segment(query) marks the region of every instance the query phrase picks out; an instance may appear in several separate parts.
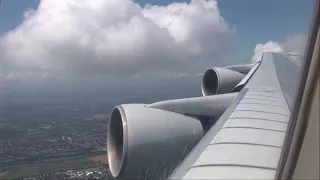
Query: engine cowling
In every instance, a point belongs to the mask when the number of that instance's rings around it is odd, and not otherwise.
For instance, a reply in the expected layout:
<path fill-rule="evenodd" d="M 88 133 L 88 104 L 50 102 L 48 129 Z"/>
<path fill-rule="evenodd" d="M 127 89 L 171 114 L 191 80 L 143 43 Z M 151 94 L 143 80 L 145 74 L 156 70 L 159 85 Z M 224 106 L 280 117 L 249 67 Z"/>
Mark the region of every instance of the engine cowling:
<path fill-rule="evenodd" d="M 197 97 L 164 101 L 148 104 L 128 104 L 117 106 L 113 109 L 110 117 L 107 138 L 107 145 L 109 166 L 112 176 L 124 179 L 145 179 L 143 178 L 166 179 L 171 172 L 183 159 L 201 138 L 208 128 L 212 126 L 211 120 L 218 119 L 237 95 L 237 93 L 225 94 L 207 97 Z"/>
<path fill-rule="evenodd" d="M 243 74 L 245 75 L 248 74 L 249 71 L 253 68 L 255 64 L 246 64 L 242 65 L 236 65 L 223 67 L 226 69 L 232 70 Z"/>
<path fill-rule="evenodd" d="M 152 178 L 163 179 L 167 177 L 183 158 L 195 145 L 199 141 L 203 135 L 203 129 L 200 121 L 196 119 L 176 113 L 152 108 L 148 108 L 144 105 L 130 104 L 117 106 L 113 109 L 109 123 L 107 142 L 107 146 L 109 166 L 111 173 L 114 177 L 119 177 L 123 179 L 137 179 Z"/>
<path fill-rule="evenodd" d="M 214 68 L 209 69 L 204 73 L 202 81 L 201 88 L 203 96 L 206 96 L 220 94 L 229 93 L 233 92 L 233 91 L 235 87 L 244 77 L 244 75 L 238 72 L 228 69 L 218 67 L 214 67 Z"/>
<path fill-rule="evenodd" d="M 215 119 L 219 118 L 229 105 L 233 99 L 237 96 L 238 93 L 227 93 L 229 94 L 224 94 L 212 96 L 204 97 L 196 97 L 180 99 L 168 100 L 154 103 L 146 105 L 146 107 L 155 108 L 164 110 L 178 113 L 184 115 L 189 115 L 201 119 L 201 117 L 207 117 L 207 119 L 211 118 Z"/>

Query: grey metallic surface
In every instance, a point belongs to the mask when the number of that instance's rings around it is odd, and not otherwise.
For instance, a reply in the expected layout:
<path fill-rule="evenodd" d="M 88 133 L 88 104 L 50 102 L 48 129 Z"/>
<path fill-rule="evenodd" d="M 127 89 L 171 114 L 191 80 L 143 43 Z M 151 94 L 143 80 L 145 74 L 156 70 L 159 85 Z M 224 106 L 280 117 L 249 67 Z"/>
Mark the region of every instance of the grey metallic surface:
<path fill-rule="evenodd" d="M 185 115 L 192 115 L 196 117 L 199 116 L 206 116 L 210 117 L 219 118 L 222 114 L 228 107 L 233 99 L 237 96 L 238 93 L 230 93 L 228 94 L 224 94 L 212 96 L 199 97 L 180 99 L 170 100 L 159 102 L 153 103 L 146 106 L 147 107 L 165 110 L 168 111 L 174 112 Z"/>
<path fill-rule="evenodd" d="M 246 75 L 234 88 L 234 92 L 238 92 L 244 87 L 251 77 L 255 72 L 258 67 L 259 67 L 260 63 L 259 61 L 258 63 L 254 64 L 251 69 Z"/>
<path fill-rule="evenodd" d="M 300 67 L 295 63 L 293 63 L 295 60 L 283 54 L 275 53 L 271 54 L 275 60 L 275 66 L 280 85 L 281 85 L 282 90 L 284 93 L 287 103 L 288 104 L 290 109 L 292 109 L 293 103 L 297 89 L 300 78 L 300 71 L 301 65 Z"/>
<path fill-rule="evenodd" d="M 225 128 L 234 127 L 244 127 L 264 129 L 268 129 L 278 131 L 282 131 L 282 132 L 286 131 L 287 125 L 287 123 L 283 122 L 271 121 L 267 121 L 263 119 L 255 119 L 241 118 L 237 118 L 235 119 L 230 119 L 226 122 L 224 126 Z"/>
<path fill-rule="evenodd" d="M 201 88 L 203 96 L 215 95 L 217 94 L 232 93 L 235 87 L 245 76 L 242 74 L 238 72 L 231 70 L 223 68 L 217 67 L 213 67 L 215 68 L 209 69 L 204 73 L 202 81 Z"/>
<path fill-rule="evenodd" d="M 203 129 L 200 121 L 196 119 L 176 113 L 153 108 L 148 108 L 141 104 L 126 104 L 115 107 L 111 114 L 109 123 L 107 145 L 109 166 L 111 172 L 114 177 L 120 177 L 123 179 L 132 179 L 157 178 L 161 179 L 166 178 L 177 164 L 181 162 L 183 158 L 195 145 L 203 137 Z"/>
<path fill-rule="evenodd" d="M 297 66 L 300 68 L 298 69 L 302 68 L 303 57 L 304 56 L 300 54 L 296 54 L 288 53 L 290 54 L 286 54 L 286 56 L 290 57 L 291 61 Z"/>
<path fill-rule="evenodd" d="M 260 65 L 245 86 L 240 92 L 239 95 L 218 121 L 209 131 L 206 135 L 172 174 L 169 179 L 270 179 L 274 179 L 276 174 L 289 118 L 290 112 L 286 98 L 291 97 L 294 93 L 286 88 L 290 87 L 294 89 L 293 82 L 283 82 L 287 77 L 286 81 L 295 77 L 289 78 L 287 72 L 295 72 L 296 70 L 289 70 L 286 72 L 278 72 L 284 70 L 289 62 L 293 63 L 284 56 L 279 57 L 277 53 L 265 52 L 263 55 Z"/>
<path fill-rule="evenodd" d="M 216 123 L 206 134 L 193 149 L 183 161 L 174 171 L 170 176 L 168 179 L 182 179 L 189 170 L 190 168 L 196 161 L 200 156 L 207 146 L 212 140 L 212 137 L 216 136 L 220 129 L 225 123 L 230 115 L 234 110 L 240 101 L 247 92 L 247 89 L 243 89 L 233 101 L 227 109 L 218 120 Z"/>
<path fill-rule="evenodd" d="M 198 179 L 199 175 L 201 174 L 201 179 L 212 179 L 212 174 L 215 174 L 215 179 L 222 179 L 237 180 L 241 179 L 246 180 L 250 179 L 255 180 L 268 179 L 268 180 L 273 178 L 273 174 L 271 174 L 275 171 L 271 169 L 265 169 L 250 167 L 250 168 L 238 166 L 229 166 L 225 165 L 227 166 L 219 166 L 211 167 L 213 166 L 194 167 L 188 172 L 188 176 L 185 177 L 185 179 Z M 241 172 L 242 176 L 240 177 L 239 175 Z"/>
<path fill-rule="evenodd" d="M 213 166 L 229 165 L 240 166 L 252 167 L 264 169 L 276 169 L 277 165 L 277 160 L 280 156 L 279 152 L 280 154 L 281 149 L 277 147 L 265 146 L 261 146 L 253 144 L 247 144 L 234 142 L 229 144 L 225 143 L 218 143 L 210 144 L 205 150 L 193 166 L 193 167 L 206 166 L 210 165 Z M 183 179 L 187 179 L 188 175 Z M 202 175 L 199 175 L 200 180 Z M 213 176 L 214 179 L 214 173 Z"/>
<path fill-rule="evenodd" d="M 224 68 L 239 72 L 239 73 L 246 74 L 252 69 L 255 64 L 245 64 L 243 65 L 236 65 L 224 67 Z"/>

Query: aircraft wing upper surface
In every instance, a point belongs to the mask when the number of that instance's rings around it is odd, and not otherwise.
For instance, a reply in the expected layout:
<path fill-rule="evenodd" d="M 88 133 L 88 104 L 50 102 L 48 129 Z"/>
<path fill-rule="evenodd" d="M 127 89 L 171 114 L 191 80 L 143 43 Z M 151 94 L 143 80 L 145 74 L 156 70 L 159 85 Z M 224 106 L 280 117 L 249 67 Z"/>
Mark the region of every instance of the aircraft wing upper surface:
<path fill-rule="evenodd" d="M 274 179 L 277 172 L 288 124 L 300 74 L 301 62 L 285 54 L 270 52 L 265 52 L 255 64 L 230 66 L 224 68 L 218 67 L 210 68 L 204 73 L 201 87 L 203 96 L 163 101 L 150 104 L 127 104 L 116 106 L 112 111 L 109 122 L 107 140 L 108 159 L 110 171 L 113 176 L 125 179 L 248 179 Z"/>
<path fill-rule="evenodd" d="M 290 114 L 300 73 L 300 67 L 295 60 L 284 54 L 279 53 L 265 52 L 262 57 L 260 65 L 247 83 L 217 122 L 208 132 L 180 165 L 171 175 L 168 179 L 274 179 L 276 175 L 289 119 Z"/>

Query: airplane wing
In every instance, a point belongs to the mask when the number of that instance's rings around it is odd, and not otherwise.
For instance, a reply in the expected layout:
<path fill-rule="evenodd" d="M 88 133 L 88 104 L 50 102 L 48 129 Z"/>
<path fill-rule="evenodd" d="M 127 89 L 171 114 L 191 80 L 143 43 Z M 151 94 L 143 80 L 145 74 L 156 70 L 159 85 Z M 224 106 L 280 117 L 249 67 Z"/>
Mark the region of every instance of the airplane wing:
<path fill-rule="evenodd" d="M 231 66 L 223 68 L 219 67 L 211 68 L 204 73 L 201 87 L 203 97 L 197 97 L 164 101 L 151 104 L 126 104 L 117 106 L 113 109 L 109 123 L 107 143 L 109 165 L 111 173 L 114 177 L 131 178 L 164 179 L 170 175 L 169 179 L 274 179 L 277 171 L 288 123 L 294 100 L 300 74 L 301 65 L 297 64 L 296 60 L 285 54 L 270 52 L 265 52 L 255 64 Z"/>
<path fill-rule="evenodd" d="M 108 128 L 107 138 L 108 164 L 112 176 L 123 179 L 274 179 L 288 176 L 297 161 L 298 168 L 300 172 L 312 172 L 312 176 L 318 172 L 314 167 L 304 167 L 306 160 L 311 158 L 305 154 L 309 148 L 312 157 L 319 157 L 309 141 L 302 146 L 301 140 L 304 136 L 308 121 L 300 118 L 309 116 L 305 108 L 300 109 L 299 98 L 303 102 L 302 107 L 310 106 L 307 100 L 316 92 L 307 87 L 304 95 L 304 84 L 314 84 L 316 76 L 319 41 L 319 11 L 317 11 L 309 39 L 304 64 L 296 54 L 287 54 L 272 52 L 265 52 L 252 64 L 210 68 L 204 73 L 201 85 L 202 97 L 196 97 L 163 101 L 150 104 L 124 104 L 114 107 L 111 113 Z M 299 150 L 292 151 L 292 147 L 303 148 L 302 160 L 292 156 L 299 156 Z M 307 133 L 306 138 L 314 137 L 318 129 L 313 130 Z M 311 171 L 302 171 L 301 167 L 313 169 Z M 301 116 L 297 116 L 297 110 L 304 112 Z M 316 124 L 319 120 L 313 119 L 310 124 Z M 291 114 L 298 117 L 294 119 L 290 119 Z M 314 146 L 319 148 L 319 142 Z M 315 162 L 315 167 L 320 167 Z M 308 82 L 303 82 L 304 78 Z"/>
<path fill-rule="evenodd" d="M 295 60 L 284 54 L 267 52 L 262 54 L 262 59 L 254 73 L 250 75 L 249 80 L 236 97 L 217 122 L 202 139 L 183 162 L 170 177 L 170 179 L 274 179 L 276 175 L 290 114 L 294 100 L 300 74 L 300 70 L 297 65 L 292 62 Z"/>

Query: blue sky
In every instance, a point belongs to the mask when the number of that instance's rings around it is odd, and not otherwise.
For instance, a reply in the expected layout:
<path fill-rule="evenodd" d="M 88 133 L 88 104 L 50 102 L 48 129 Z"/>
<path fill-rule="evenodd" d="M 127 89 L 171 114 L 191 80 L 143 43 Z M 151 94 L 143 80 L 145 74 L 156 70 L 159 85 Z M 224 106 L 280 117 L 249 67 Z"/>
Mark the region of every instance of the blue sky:
<path fill-rule="evenodd" d="M 219 0 L 218 3 L 219 8 L 222 15 L 229 24 L 236 29 L 236 34 L 230 54 L 227 58 L 237 58 L 241 61 L 251 57 L 255 46 L 258 43 L 264 43 L 270 40 L 281 42 L 288 36 L 298 33 L 301 34 L 307 34 L 312 15 L 312 13 L 314 2 L 313 0 Z M 36 9 L 39 0 L 3 0 L 0 12 L 0 36 L 13 29 L 21 23 L 23 12 L 30 8 Z M 137 0 L 142 5 L 148 3 L 152 4 L 163 5 L 173 2 L 172 0 Z M 178 0 L 177 2 L 183 2 L 183 0 Z"/>
<path fill-rule="evenodd" d="M 236 27 L 237 34 L 235 38 L 233 49 L 233 53 L 240 57 L 246 58 L 254 48 L 257 43 L 264 43 L 270 40 L 281 42 L 288 36 L 298 33 L 305 34 L 307 35 L 311 20 L 314 1 L 312 0 L 242 0 L 236 1 L 226 0 L 218 1 L 222 16 L 231 24 Z"/>

